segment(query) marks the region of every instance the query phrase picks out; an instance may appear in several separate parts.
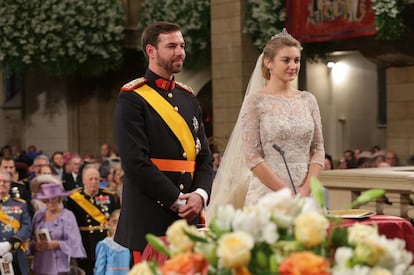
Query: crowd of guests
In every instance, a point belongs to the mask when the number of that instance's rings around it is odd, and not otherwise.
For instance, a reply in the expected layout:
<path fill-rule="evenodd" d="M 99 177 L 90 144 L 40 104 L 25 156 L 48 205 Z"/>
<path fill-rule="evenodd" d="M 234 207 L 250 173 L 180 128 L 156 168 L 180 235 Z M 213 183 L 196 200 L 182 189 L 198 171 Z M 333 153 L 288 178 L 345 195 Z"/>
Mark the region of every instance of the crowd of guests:
<path fill-rule="evenodd" d="M 101 144 L 99 156 L 89 154 L 82 156 L 75 152 L 65 152 L 57 151 L 49 156 L 31 145 L 24 152 L 16 146 L 3 146 L 0 153 L 0 228 L 0 260 L 14 270 L 14 274 L 68 274 L 70 270 L 77 269 L 88 274 L 104 274 L 108 270 L 113 270 L 117 274 L 127 274 L 129 267 L 129 250 L 121 247 L 111 240 L 116 227 L 122 198 L 123 174 L 119 157 L 109 144 Z M 119 251 L 123 251 L 123 257 L 118 257 Z"/>
<path fill-rule="evenodd" d="M 362 150 L 359 148 L 353 149 L 348 149 L 343 152 L 343 154 L 338 157 L 337 161 L 334 161 L 331 155 L 327 154 L 325 156 L 325 170 L 336 169 L 366 168 L 387 167 L 391 167 L 398 166 L 402 165 L 398 156 L 395 151 L 387 149 L 383 149 L 376 145 L 369 150 Z M 412 162 L 408 161 L 409 166 L 414 164 L 414 157 Z"/>

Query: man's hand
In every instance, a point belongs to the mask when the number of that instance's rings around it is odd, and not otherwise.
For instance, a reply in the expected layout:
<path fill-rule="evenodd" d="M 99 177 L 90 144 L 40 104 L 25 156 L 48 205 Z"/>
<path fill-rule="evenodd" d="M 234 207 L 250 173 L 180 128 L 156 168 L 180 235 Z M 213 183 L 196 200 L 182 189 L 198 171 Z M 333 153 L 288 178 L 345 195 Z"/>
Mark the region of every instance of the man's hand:
<path fill-rule="evenodd" d="M 187 203 L 183 206 L 179 207 L 178 211 L 178 215 L 182 218 L 186 219 L 189 222 L 193 220 L 193 219 L 197 217 L 203 208 L 204 204 L 203 199 L 200 195 L 194 192 L 193 193 L 189 193 L 185 194 L 179 196 L 179 199 L 187 201 L 185 202 Z"/>

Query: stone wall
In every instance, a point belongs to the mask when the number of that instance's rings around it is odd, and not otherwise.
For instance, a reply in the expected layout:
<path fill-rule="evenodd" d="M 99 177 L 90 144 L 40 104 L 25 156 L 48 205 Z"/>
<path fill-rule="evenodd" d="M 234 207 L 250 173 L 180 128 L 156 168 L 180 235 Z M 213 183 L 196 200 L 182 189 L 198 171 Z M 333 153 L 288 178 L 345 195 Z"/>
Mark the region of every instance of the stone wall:
<path fill-rule="evenodd" d="M 410 156 L 414 154 L 414 66 L 408 67 L 398 67 L 388 68 L 386 72 L 387 104 L 387 147 L 394 150 L 399 157 L 401 162 L 405 163 Z"/>

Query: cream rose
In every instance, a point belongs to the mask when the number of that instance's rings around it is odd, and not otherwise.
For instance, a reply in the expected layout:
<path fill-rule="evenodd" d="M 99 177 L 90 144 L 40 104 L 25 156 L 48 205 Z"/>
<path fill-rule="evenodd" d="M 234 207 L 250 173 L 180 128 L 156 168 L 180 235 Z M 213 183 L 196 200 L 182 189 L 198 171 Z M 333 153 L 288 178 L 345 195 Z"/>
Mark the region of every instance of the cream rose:
<path fill-rule="evenodd" d="M 302 212 L 294 221 L 295 227 L 294 231 L 296 240 L 308 247 L 316 246 L 326 239 L 327 231 L 329 224 L 327 219 L 322 215 L 316 212 Z"/>
<path fill-rule="evenodd" d="M 349 243 L 354 244 L 362 242 L 372 241 L 376 242 L 379 238 L 379 236 L 377 228 L 373 226 L 357 223 L 352 226 L 348 228 L 348 239 Z"/>
<path fill-rule="evenodd" d="M 254 239 L 248 234 L 242 231 L 238 231 L 234 232 L 225 234 L 219 239 L 218 244 L 217 254 L 223 265 L 227 268 L 233 268 L 246 266 L 250 262 L 251 256 L 251 250 L 254 246 Z"/>
<path fill-rule="evenodd" d="M 374 267 L 376 268 L 373 268 L 369 274 L 370 275 L 392 275 L 392 273 L 388 270 L 384 268 L 378 267 Z"/>
<path fill-rule="evenodd" d="M 200 233 L 195 226 L 189 226 L 185 219 L 175 221 L 167 230 L 166 233 L 167 239 L 171 246 L 171 251 L 174 256 L 175 254 L 192 250 L 195 244 L 196 243 L 186 235 L 184 231 L 188 232 L 194 235 L 200 235 Z"/>
<path fill-rule="evenodd" d="M 128 273 L 128 275 L 153 275 L 153 273 L 150 268 L 147 261 L 146 263 L 145 261 L 143 262 L 142 262 L 133 266 L 133 267 Z"/>

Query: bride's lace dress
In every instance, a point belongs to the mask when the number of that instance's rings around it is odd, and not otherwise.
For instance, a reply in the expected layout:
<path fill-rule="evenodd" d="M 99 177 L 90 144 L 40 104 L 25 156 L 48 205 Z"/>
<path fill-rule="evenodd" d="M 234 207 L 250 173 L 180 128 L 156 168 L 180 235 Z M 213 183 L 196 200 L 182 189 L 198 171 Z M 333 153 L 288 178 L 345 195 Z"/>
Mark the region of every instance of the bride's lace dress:
<path fill-rule="evenodd" d="M 242 141 L 246 164 L 250 169 L 265 161 L 274 172 L 283 180 L 286 185 L 291 188 L 291 184 L 288 173 L 281 154 L 273 148 L 274 143 L 280 147 L 283 151 L 293 182 L 296 187 L 300 186 L 305 180 L 310 163 L 317 163 L 323 166 L 324 162 L 324 147 L 320 114 L 315 97 L 310 92 L 300 91 L 298 95 L 288 98 L 260 93 L 254 93 L 246 97 L 241 112 Z M 254 204 L 258 199 L 271 190 L 259 181 L 251 172 L 245 205 Z"/>

